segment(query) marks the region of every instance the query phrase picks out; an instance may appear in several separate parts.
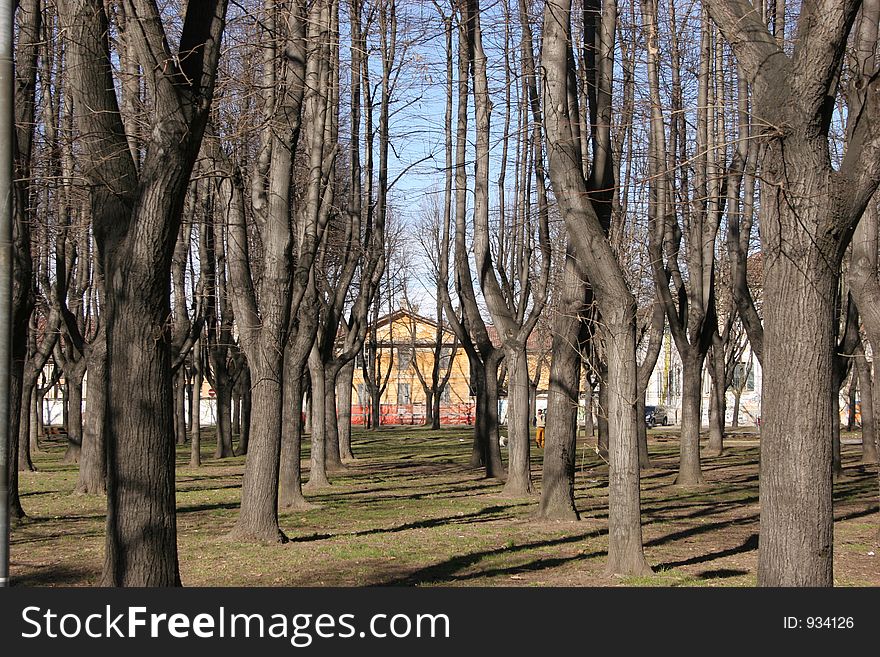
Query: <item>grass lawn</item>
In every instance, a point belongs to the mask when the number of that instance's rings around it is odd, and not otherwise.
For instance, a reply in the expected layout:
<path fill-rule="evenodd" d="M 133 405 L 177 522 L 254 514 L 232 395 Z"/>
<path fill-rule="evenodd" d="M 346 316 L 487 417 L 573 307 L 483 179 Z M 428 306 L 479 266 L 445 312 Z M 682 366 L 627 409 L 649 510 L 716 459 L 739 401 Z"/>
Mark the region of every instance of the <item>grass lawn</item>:
<path fill-rule="evenodd" d="M 189 468 L 189 444 L 178 448 L 177 491 L 179 560 L 184 586 L 362 586 L 366 585 L 451 586 L 750 586 L 756 583 L 758 528 L 758 440 L 753 434 L 732 434 L 723 457 L 702 460 L 708 486 L 693 491 L 672 487 L 677 468 L 678 436 L 672 429 L 651 432 L 649 449 L 654 467 L 642 473 L 644 551 L 656 574 L 636 579 L 611 579 L 604 576 L 607 544 L 607 466 L 593 450 L 594 438 L 579 444 L 575 495 L 582 518 L 579 522 L 548 522 L 535 520 L 538 498 L 514 500 L 500 498 L 501 482 L 486 479 L 468 467 L 471 433 L 467 428 L 445 428 L 434 433 L 420 428 L 387 428 L 377 432 L 355 432 L 353 446 L 358 459 L 341 472 L 331 473 L 332 487 L 308 498 L 319 507 L 305 512 L 281 513 L 280 524 L 291 540 L 286 545 L 255 545 L 232 542 L 225 537 L 237 517 L 244 457 L 214 460 L 210 431 L 203 445 L 203 468 Z M 99 579 L 104 547 L 105 498 L 73 495 L 77 466 L 62 463 L 64 445 L 47 440 L 34 458 L 38 473 L 21 473 L 22 504 L 30 518 L 12 529 L 10 564 L 13 585 L 95 585 Z M 860 445 L 844 440 L 845 476 L 835 486 L 835 583 L 841 586 L 880 586 L 880 567 L 877 465 L 860 465 Z M 532 444 L 532 463 L 536 488 L 540 490 L 541 451 Z M 307 441 L 303 461 L 307 476 Z"/>

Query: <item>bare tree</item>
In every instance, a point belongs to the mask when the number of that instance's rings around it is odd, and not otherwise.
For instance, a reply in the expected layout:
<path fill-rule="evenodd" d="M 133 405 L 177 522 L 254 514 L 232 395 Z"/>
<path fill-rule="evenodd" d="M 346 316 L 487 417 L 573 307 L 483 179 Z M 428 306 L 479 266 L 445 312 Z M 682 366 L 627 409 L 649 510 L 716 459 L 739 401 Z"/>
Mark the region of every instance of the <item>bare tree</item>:
<path fill-rule="evenodd" d="M 769 31 L 758 9 L 746 0 L 704 0 L 703 4 L 731 46 L 752 90 L 752 113 L 763 151 L 759 164 L 762 194 L 760 212 L 764 281 L 763 389 L 760 493 L 761 511 L 758 581 L 760 585 L 832 585 L 833 520 L 830 471 L 832 456 L 830 434 L 836 413 L 832 399 L 834 291 L 839 277 L 840 263 L 852 233 L 880 181 L 880 94 L 873 93 L 880 82 L 872 72 L 863 71 L 860 111 L 848 113 L 846 151 L 838 167 L 832 164 L 829 147 L 829 130 L 844 52 L 861 2 L 854 0 L 803 4 L 798 15 L 793 49 L 787 51 Z M 788 410 L 793 407 L 803 411 L 793 415 Z"/>
<path fill-rule="evenodd" d="M 170 264 L 189 179 L 200 145 L 212 98 L 226 10 L 226 0 L 187 3 L 178 50 L 170 50 L 161 14 L 154 3 L 144 0 L 129 0 L 125 4 L 128 14 L 138 16 L 127 28 L 153 101 L 151 127 L 141 163 L 132 158 L 116 95 L 105 5 L 98 0 L 64 0 L 60 3 L 70 60 L 69 73 L 84 157 L 83 174 L 91 186 L 91 205 L 95 239 L 105 275 L 108 376 L 105 439 L 108 452 L 108 498 L 107 545 L 103 583 L 109 585 L 179 585 L 176 539 L 171 353 L 168 333 Z"/>
<path fill-rule="evenodd" d="M 580 263 L 593 287 L 600 314 L 608 362 L 609 474 L 609 573 L 642 574 L 650 571 L 643 553 L 640 514 L 639 463 L 637 425 L 636 306 L 622 270 L 608 240 L 608 227 L 603 225 L 592 201 L 584 170 L 579 138 L 572 132 L 578 115 L 576 101 L 572 101 L 574 72 L 571 63 L 571 0 L 548 0 L 545 5 L 543 46 L 545 127 L 548 145 L 549 171 L 554 193 Z M 617 14 L 616 2 L 602 2 L 602 18 L 613 25 Z M 610 42 L 615 32 L 613 28 L 605 32 Z"/>

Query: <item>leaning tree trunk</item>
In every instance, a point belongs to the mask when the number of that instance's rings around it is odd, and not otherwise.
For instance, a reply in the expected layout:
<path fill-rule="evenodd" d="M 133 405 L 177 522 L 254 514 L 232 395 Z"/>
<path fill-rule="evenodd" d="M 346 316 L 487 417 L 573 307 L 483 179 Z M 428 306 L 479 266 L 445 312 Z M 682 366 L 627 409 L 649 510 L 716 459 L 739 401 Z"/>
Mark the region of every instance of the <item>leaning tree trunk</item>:
<path fill-rule="evenodd" d="M 93 339 L 87 357 L 88 380 L 87 385 L 87 401 L 82 450 L 80 456 L 78 477 L 75 492 L 79 494 L 102 495 L 106 493 L 106 452 L 104 436 L 104 427 L 106 407 L 107 366 L 106 359 L 106 342 L 102 334 Z"/>
<path fill-rule="evenodd" d="M 508 435 L 508 475 L 501 494 L 505 497 L 526 497 L 534 493 L 531 480 L 530 461 L 529 382 L 528 362 L 524 345 L 506 349 L 506 360 L 509 374 L 508 395 L 509 402 L 507 415 Z"/>
<path fill-rule="evenodd" d="M 685 487 L 705 485 L 700 462 L 701 393 L 703 356 L 694 348 L 691 353 L 682 357 L 682 405 L 679 471 L 675 481 L 675 485 Z"/>

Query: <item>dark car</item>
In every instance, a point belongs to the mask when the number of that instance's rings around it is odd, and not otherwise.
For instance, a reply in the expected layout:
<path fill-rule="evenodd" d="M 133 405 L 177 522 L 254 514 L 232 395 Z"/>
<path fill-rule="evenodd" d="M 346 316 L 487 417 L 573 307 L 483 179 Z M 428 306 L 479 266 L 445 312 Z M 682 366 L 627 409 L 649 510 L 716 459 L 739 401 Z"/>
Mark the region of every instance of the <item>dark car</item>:
<path fill-rule="evenodd" d="M 646 405 L 645 410 L 645 419 L 648 429 L 658 425 L 665 426 L 669 423 L 669 418 L 670 418 L 668 410 L 665 406 L 652 406 Z"/>

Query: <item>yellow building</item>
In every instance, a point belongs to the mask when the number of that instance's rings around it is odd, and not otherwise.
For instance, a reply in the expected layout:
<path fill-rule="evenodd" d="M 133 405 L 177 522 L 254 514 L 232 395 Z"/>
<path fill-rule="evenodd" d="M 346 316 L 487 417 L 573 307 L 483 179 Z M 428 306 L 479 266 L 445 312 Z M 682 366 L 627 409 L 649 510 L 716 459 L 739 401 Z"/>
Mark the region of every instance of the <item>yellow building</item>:
<path fill-rule="evenodd" d="M 437 341 L 437 321 L 404 310 L 398 310 L 380 319 L 376 326 L 377 378 L 380 388 L 385 385 L 380 400 L 381 415 L 380 424 L 421 424 L 425 418 L 426 396 L 418 374 L 430 385 Z M 444 326 L 441 332 L 441 352 L 440 373 L 441 381 L 451 365 L 448 383 L 441 394 L 441 424 L 472 424 L 474 419 L 475 400 L 471 393 L 469 363 L 465 350 L 459 346 L 456 350 L 455 336 L 451 329 Z M 359 357 L 354 373 L 352 403 L 352 424 L 364 425 L 369 421 L 370 411 L 369 388 L 364 379 L 363 358 Z M 546 391 L 549 374 L 549 349 L 536 349 L 539 340 L 529 339 L 530 368 L 533 378 L 538 369 L 538 363 L 543 360 L 537 391 L 539 399 Z M 497 344 L 497 337 L 489 326 L 491 336 Z M 364 349 L 364 358 L 369 348 L 367 344 Z M 502 399 L 502 417 L 505 403 Z M 504 396 L 504 385 L 500 392 Z"/>

